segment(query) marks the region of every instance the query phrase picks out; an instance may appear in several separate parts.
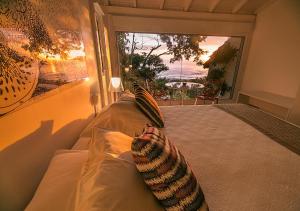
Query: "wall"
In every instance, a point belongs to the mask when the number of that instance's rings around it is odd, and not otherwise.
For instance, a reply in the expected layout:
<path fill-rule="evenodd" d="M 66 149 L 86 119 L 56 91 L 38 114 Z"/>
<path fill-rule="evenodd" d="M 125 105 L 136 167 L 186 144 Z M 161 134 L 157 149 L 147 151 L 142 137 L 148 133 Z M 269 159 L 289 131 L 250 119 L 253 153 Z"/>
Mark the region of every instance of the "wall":
<path fill-rule="evenodd" d="M 65 87 L 51 92 L 40 98 L 44 99 L 36 99 L 31 103 L 25 107 L 0 119 L 1 147 L 5 147 L 0 153 L 0 210 L 22 210 L 27 203 L 31 198 L 34 191 L 43 175 L 52 156 L 56 149 L 69 148 L 74 144 L 80 132 L 90 120 L 93 113 L 93 107 L 89 104 L 90 88 L 88 82 L 83 82 L 79 84 L 75 84 L 71 87 Z"/>
<path fill-rule="evenodd" d="M 96 100 L 99 93 L 98 77 L 92 36 L 89 5 L 89 1 L 73 1 L 80 9 L 80 21 L 86 56 L 86 62 L 90 78 L 88 81 L 75 82 L 49 92 L 26 103 L 17 110 L 0 118 L 0 210 L 23 210 L 32 197 L 37 186 L 45 171 L 52 156 L 57 149 L 66 149 L 71 147 L 79 136 L 81 130 L 92 120 L 94 113 L 94 109 L 101 110 L 100 102 Z"/>
<path fill-rule="evenodd" d="M 300 41 L 300 0 L 278 0 L 262 11 L 258 13 L 257 19 L 246 67 L 242 88 L 244 90 L 256 90 L 268 92 L 287 97 L 295 98 L 297 93 L 298 87 L 300 83 L 300 73 L 299 69 L 300 63 L 299 55 Z"/>
<path fill-rule="evenodd" d="M 293 106 L 290 111 L 288 115 L 288 118 L 287 119 L 291 122 L 299 126 L 300 126 L 300 83 L 299 86 L 295 101 Z"/>

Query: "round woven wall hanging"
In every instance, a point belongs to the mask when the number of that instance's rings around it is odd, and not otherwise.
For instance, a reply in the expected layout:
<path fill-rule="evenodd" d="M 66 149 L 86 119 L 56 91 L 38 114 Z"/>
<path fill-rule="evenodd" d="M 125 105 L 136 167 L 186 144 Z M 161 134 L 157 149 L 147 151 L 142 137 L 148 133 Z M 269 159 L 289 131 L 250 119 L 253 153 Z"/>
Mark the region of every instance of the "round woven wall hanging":
<path fill-rule="evenodd" d="M 30 58 L 21 56 L 17 54 L 12 50 L 8 48 L 4 45 L 0 43 L 0 115 L 2 115 L 13 110 L 21 104 L 30 99 L 37 85 L 39 72 L 38 62 L 36 62 Z"/>

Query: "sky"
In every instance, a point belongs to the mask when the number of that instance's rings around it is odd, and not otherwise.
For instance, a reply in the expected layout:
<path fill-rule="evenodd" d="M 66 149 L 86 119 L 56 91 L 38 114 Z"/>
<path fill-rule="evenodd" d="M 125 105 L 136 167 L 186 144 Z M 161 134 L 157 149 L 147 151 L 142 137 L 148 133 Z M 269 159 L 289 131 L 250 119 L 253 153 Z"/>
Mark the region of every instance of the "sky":
<path fill-rule="evenodd" d="M 164 60 L 163 61 L 169 68 L 169 70 L 164 72 L 160 73 L 159 77 L 165 77 L 174 79 L 174 78 L 178 79 L 182 78 L 183 79 L 189 79 L 203 77 L 207 75 L 207 69 L 205 69 L 201 66 L 196 65 L 193 61 L 183 60 L 182 62 L 182 70 L 181 68 L 181 63 L 180 61 L 173 63 L 168 62 L 173 55 L 164 55 L 160 57 Z M 204 42 L 200 43 L 199 47 L 208 52 L 207 54 L 201 56 L 201 58 L 204 62 L 209 59 L 210 55 L 222 45 L 229 37 L 212 36 L 208 36 Z M 151 47 L 157 45 L 156 37 L 159 35 L 155 34 L 149 34 L 135 33 L 135 39 L 138 43 L 137 47 L 142 49 L 136 51 L 137 53 L 148 52 Z M 167 47 L 164 43 L 159 43 L 163 45 L 155 51 L 155 55 L 166 51 Z M 129 35 L 129 40 L 132 40 L 132 32 Z M 144 42 L 143 46 L 140 45 Z M 181 75 L 181 70 L 183 71 Z"/>

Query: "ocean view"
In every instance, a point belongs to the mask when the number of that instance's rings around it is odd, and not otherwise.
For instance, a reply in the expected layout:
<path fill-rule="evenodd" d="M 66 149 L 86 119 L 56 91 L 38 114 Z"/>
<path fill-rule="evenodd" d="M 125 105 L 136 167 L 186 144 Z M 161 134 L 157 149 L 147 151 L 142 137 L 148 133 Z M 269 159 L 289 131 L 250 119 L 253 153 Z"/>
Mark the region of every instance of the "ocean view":
<path fill-rule="evenodd" d="M 185 60 L 182 65 L 182 72 L 181 70 L 181 66 L 180 62 L 176 62 L 172 64 L 168 62 L 170 61 L 168 60 L 164 60 L 165 64 L 169 67 L 169 70 L 162 72 L 158 75 L 159 78 L 176 79 L 185 79 L 190 80 L 188 79 L 202 78 L 207 76 L 208 70 L 203 68 L 202 66 L 199 66 L 194 63 L 190 61 L 187 61 Z"/>

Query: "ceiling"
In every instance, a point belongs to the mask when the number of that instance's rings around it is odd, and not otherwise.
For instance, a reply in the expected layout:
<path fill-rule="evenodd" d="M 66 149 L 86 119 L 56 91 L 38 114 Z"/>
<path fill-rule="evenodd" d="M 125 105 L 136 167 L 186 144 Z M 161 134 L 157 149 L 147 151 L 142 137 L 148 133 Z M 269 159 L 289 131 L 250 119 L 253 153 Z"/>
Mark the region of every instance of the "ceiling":
<path fill-rule="evenodd" d="M 270 2 L 275 0 L 101 0 L 102 5 L 110 6 L 125 7 L 135 8 L 150 9 L 171 10 L 175 11 L 196 12 L 224 13 L 235 14 L 256 14 L 258 10 L 266 6 Z"/>

